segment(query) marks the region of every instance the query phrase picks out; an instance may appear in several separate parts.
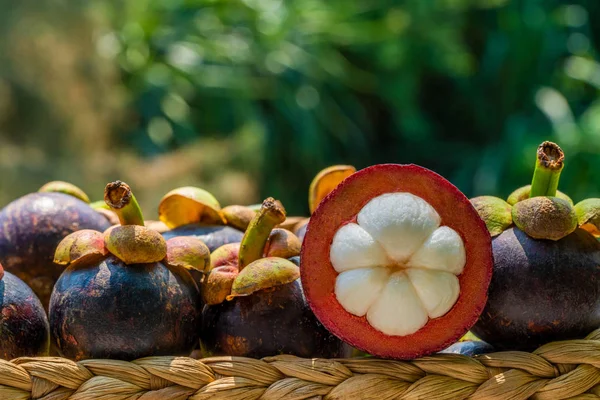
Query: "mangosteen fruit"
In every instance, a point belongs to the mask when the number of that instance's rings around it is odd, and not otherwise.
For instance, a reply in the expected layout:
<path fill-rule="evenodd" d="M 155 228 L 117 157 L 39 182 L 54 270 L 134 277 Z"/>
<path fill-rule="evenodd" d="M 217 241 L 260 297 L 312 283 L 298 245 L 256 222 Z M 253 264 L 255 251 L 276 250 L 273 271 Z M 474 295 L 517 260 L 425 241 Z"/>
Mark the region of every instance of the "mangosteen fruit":
<path fill-rule="evenodd" d="M 65 357 L 76 360 L 92 358 L 130 360 L 146 356 L 189 355 L 198 342 L 202 304 L 198 287 L 187 270 L 192 269 L 202 271 L 209 266 L 209 252 L 205 245 L 197 239 L 188 237 L 165 240 L 159 233 L 144 226 L 143 216 L 129 186 L 122 182 L 118 181 L 106 185 L 105 200 L 120 218 L 120 225 L 111 227 L 103 233 L 92 230 L 81 230 L 66 237 L 56 249 L 55 262 L 66 267 L 57 282 L 51 297 L 49 318 L 52 335 L 59 352 Z"/>
<path fill-rule="evenodd" d="M 310 215 L 312 214 L 322 200 L 341 182 L 346 178 L 356 172 L 356 167 L 349 165 L 335 165 L 326 168 L 318 172 L 311 182 L 308 193 L 308 203 Z M 297 217 L 293 216 L 288 218 L 279 226 L 290 230 L 302 241 L 305 235 L 309 218 L 305 217 Z"/>
<path fill-rule="evenodd" d="M 358 349 L 378 357 L 402 359 L 410 359 L 440 351 L 458 340 L 473 326 L 485 306 L 492 269 L 491 241 L 485 225 L 467 198 L 452 184 L 434 172 L 415 165 L 382 164 L 369 167 L 350 175 L 322 201 L 311 217 L 301 251 L 300 268 L 305 295 L 316 316 L 329 331 Z"/>
<path fill-rule="evenodd" d="M 293 233 L 279 228 L 272 229 L 285 220 L 285 211 L 282 205 L 272 198 L 267 198 L 250 223 L 241 242 L 224 245 L 211 254 L 211 269 L 203 285 L 203 298 L 206 303 L 203 313 L 201 344 L 204 355 L 227 355 L 259 358 L 281 354 L 290 354 L 302 357 L 343 357 L 350 354 L 351 348 L 329 333 L 317 320 L 307 304 L 299 277 L 299 267 L 288 259 L 297 258 L 300 250 L 300 241 Z"/>
<path fill-rule="evenodd" d="M 0 264 L 0 359 L 9 360 L 20 357 L 48 356 L 50 338 L 48 320 L 44 309 L 40 301 L 33 291 L 21 280 L 10 272 L 4 271 Z"/>
<path fill-rule="evenodd" d="M 83 229 L 105 230 L 110 224 L 105 217 L 93 210 L 87 203 L 87 195 L 73 185 L 62 182 L 51 182 L 41 188 L 40 192 L 28 194 L 10 203 L 0 211 L 0 261 L 8 271 L 16 275 L 31 287 L 47 309 L 54 282 L 55 283 L 63 269 L 53 263 L 54 252 L 59 242 L 70 233 Z"/>
<path fill-rule="evenodd" d="M 210 193 L 202 189 L 194 187 L 181 187 L 171 191 L 164 196 L 159 205 L 159 219 L 170 229 L 162 234 L 167 239 L 178 236 L 191 236 L 202 240 L 208 247 L 211 252 L 222 245 L 241 241 L 245 227 L 255 212 L 247 207 L 241 206 L 230 206 L 222 209 L 216 198 Z"/>
<path fill-rule="evenodd" d="M 511 203 L 489 196 L 472 199 L 481 216 L 486 222 L 493 240 L 494 271 L 489 290 L 489 299 L 479 320 L 472 330 L 476 335 L 496 348 L 529 351 L 550 341 L 582 338 L 600 325 L 600 244 L 593 234 L 596 230 L 600 215 L 598 206 L 600 199 L 587 199 L 573 206 L 567 195 L 560 196 L 557 190 L 560 174 L 564 165 L 564 153 L 556 143 L 544 142 L 537 149 L 534 176 L 527 197 L 522 197 Z M 489 220 L 504 220 L 502 226 Z"/>

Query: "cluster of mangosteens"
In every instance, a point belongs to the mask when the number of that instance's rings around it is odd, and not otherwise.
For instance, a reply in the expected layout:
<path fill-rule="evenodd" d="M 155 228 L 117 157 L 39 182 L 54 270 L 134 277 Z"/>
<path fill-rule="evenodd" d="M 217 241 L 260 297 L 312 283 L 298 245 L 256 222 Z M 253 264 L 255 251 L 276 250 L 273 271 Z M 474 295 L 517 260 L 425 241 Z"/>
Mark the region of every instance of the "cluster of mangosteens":
<path fill-rule="evenodd" d="M 90 358 L 132 359 L 149 356 L 191 354 L 260 357 L 281 354 L 330 358 L 350 356 L 355 349 L 379 357 L 409 359 L 437 352 L 476 354 L 499 349 L 531 349 L 548 341 L 582 337 L 600 325 L 600 199 L 588 199 L 576 204 L 556 190 L 565 155 L 555 143 L 545 142 L 538 148 L 533 183 L 514 192 L 506 201 L 489 195 L 468 200 L 457 188 L 436 173 L 415 165 L 381 164 L 359 170 L 347 165 L 329 167 L 317 175 L 309 187 L 309 217 L 289 217 L 280 201 L 268 197 L 261 205 L 221 207 L 215 196 L 197 187 L 182 187 L 165 194 L 158 207 L 159 221 L 146 221 L 128 184 L 118 181 L 106 185 L 103 201 L 92 203 L 79 188 L 64 182 L 52 182 L 0 210 L 0 261 L 6 270 L 0 267 L 0 357 L 7 359 L 56 353 L 75 360 Z M 483 340 L 459 341 L 474 334 Z"/>

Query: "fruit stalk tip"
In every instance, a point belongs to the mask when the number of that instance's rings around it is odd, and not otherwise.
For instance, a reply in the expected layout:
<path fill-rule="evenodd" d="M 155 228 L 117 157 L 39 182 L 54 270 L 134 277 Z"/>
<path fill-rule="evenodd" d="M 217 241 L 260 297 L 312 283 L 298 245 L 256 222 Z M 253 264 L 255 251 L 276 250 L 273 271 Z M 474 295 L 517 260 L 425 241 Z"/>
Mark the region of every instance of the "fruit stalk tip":
<path fill-rule="evenodd" d="M 531 186 L 530 197 L 543 196 L 556 196 L 559 181 L 561 172 L 564 166 L 564 152 L 556 143 L 545 141 L 538 147 L 536 154 L 536 163 Z"/>
<path fill-rule="evenodd" d="M 142 213 L 138 203 L 129 185 L 121 181 L 117 180 L 117 181 L 109 183 L 105 186 L 104 199 L 105 203 L 118 215 L 121 225 L 144 225 L 144 221 Z"/>
<path fill-rule="evenodd" d="M 563 167 L 564 157 L 564 153 L 562 149 L 555 143 L 549 141 L 545 141 L 537 148 L 537 158 L 538 162 L 542 164 L 546 168 L 557 170 L 561 170 Z"/>

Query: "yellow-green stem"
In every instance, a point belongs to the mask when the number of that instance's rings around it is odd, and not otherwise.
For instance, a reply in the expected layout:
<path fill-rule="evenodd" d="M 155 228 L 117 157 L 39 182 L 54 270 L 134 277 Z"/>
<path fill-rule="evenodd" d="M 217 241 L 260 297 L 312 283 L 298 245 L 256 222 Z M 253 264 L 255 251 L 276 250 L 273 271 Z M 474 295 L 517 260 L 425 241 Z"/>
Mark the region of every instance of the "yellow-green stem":
<path fill-rule="evenodd" d="M 130 188 L 126 183 L 120 181 L 117 181 L 107 184 L 104 195 L 104 199 L 107 205 L 118 215 L 121 225 L 137 225 L 144 226 L 144 218 L 140 207 Z"/>
<path fill-rule="evenodd" d="M 284 221 L 286 217 L 286 213 L 281 203 L 272 198 L 267 198 L 262 204 L 260 209 L 251 221 L 245 233 L 240 246 L 238 264 L 239 271 L 249 264 L 263 257 L 264 249 L 270 234 L 273 228 Z"/>
<path fill-rule="evenodd" d="M 545 141 L 537 148 L 536 162 L 529 197 L 544 196 L 556 196 L 559 181 L 561 172 L 564 166 L 564 153 L 558 145 L 552 142 Z"/>

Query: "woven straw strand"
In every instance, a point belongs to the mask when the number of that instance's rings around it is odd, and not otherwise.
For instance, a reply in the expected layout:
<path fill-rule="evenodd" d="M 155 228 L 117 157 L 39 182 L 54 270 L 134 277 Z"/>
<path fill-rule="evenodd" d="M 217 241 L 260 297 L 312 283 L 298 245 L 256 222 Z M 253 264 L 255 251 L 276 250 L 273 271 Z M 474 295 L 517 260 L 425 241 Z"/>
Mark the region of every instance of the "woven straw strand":
<path fill-rule="evenodd" d="M 151 357 L 129 362 L 109 360 L 86 360 L 79 362 L 58 358 L 22 358 L 10 361 L 0 360 L 0 399 L 5 400 L 238 400 L 372 399 L 509 400 L 533 399 L 538 400 L 559 400 L 563 399 L 600 400 L 600 328 L 585 339 L 550 343 L 531 353 L 510 351 L 494 353 L 472 358 L 453 354 L 440 354 L 409 361 L 395 361 L 370 358 L 336 359 L 304 359 L 291 356 L 268 357 L 261 360 L 236 357 L 216 357 L 199 360 L 183 357 Z"/>

